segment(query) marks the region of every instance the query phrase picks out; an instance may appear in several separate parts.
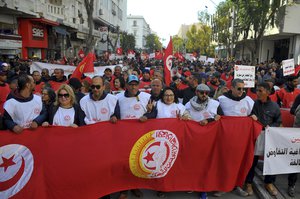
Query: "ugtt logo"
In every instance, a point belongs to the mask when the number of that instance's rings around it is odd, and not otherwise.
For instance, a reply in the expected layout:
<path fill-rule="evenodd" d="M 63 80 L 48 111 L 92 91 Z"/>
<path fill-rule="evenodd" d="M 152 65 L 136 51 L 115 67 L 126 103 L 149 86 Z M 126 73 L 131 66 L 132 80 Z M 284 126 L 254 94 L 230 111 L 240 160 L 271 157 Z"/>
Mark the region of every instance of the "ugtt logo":
<path fill-rule="evenodd" d="M 136 176 L 142 178 L 161 178 L 167 175 L 168 172 L 172 167 L 177 157 L 179 149 L 179 143 L 177 138 L 175 134 L 170 131 L 166 130 L 154 130 L 145 134 L 137 140 L 132 149 L 130 155 L 129 163 L 131 172 Z"/>

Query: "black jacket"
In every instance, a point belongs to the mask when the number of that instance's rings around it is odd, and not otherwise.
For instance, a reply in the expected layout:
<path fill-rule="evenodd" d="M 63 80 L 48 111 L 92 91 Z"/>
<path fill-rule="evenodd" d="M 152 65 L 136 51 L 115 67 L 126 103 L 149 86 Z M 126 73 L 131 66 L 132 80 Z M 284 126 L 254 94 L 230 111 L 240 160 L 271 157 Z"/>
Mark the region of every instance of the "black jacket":
<path fill-rule="evenodd" d="M 78 124 L 76 125 L 81 126 L 85 125 L 85 124 L 84 120 L 85 116 L 84 112 L 83 112 L 78 104 L 74 104 L 73 107 L 75 111 L 74 120 L 74 124 Z M 49 119 L 48 123 L 52 125 L 53 123 L 53 119 L 59 107 L 59 106 L 52 105 L 52 107 L 50 107 L 48 113 L 49 111 Z"/>
<path fill-rule="evenodd" d="M 259 100 L 255 100 L 254 106 L 252 110 L 252 114 L 254 114 L 258 117 L 258 121 L 265 127 L 267 126 L 274 127 L 278 127 L 280 126 L 282 122 L 280 109 L 277 103 L 276 103 L 272 101 L 268 98 L 267 102 L 263 103 Z"/>
<path fill-rule="evenodd" d="M 191 98 L 193 98 L 196 94 L 195 95 L 196 88 L 197 87 L 193 88 L 189 86 L 189 87 L 186 88 L 182 90 L 178 90 L 177 92 L 178 98 L 183 98 L 183 102 L 182 102 L 184 106 Z"/>

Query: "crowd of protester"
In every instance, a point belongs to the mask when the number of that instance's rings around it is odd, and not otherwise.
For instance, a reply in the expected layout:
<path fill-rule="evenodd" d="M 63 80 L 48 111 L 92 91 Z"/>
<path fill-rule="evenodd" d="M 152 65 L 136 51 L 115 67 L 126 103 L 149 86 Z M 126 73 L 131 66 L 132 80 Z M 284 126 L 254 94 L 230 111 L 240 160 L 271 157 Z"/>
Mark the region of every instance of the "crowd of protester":
<path fill-rule="evenodd" d="M 185 120 L 193 120 L 202 125 L 221 119 L 221 115 L 230 116 L 248 116 L 258 121 L 265 127 L 272 126 L 277 127 L 281 126 L 282 121 L 279 108 L 288 108 L 295 117 L 295 127 L 300 127 L 300 101 L 299 74 L 291 75 L 284 77 L 280 64 L 270 61 L 256 65 L 255 88 L 246 88 L 243 80 L 233 78 L 235 64 L 252 65 L 246 61 L 234 61 L 220 60 L 213 63 L 205 63 L 198 61 L 183 61 L 173 60 L 172 80 L 170 85 L 166 85 L 164 78 L 164 70 L 162 61 L 156 60 L 125 59 L 121 61 L 106 61 L 101 59 L 96 62 L 103 66 L 116 65 L 113 70 L 107 66 L 102 76 L 98 75 L 90 78 L 84 75 L 79 79 L 65 76 L 63 66 L 54 70 L 53 74 L 49 74 L 49 70 L 45 68 L 40 71 L 34 71 L 30 74 L 30 62 L 16 60 L 1 62 L 0 73 L 0 107 L 1 129 L 8 129 L 17 134 L 21 133 L 25 128 L 34 129 L 40 126 L 68 126 L 76 128 L 80 126 L 87 125 L 103 121 L 110 121 L 114 123 L 123 119 L 136 119 L 143 123 L 152 118 L 179 118 Z M 242 196 L 254 195 L 252 186 L 255 168 L 260 154 L 255 154 L 253 165 L 246 179 L 245 188 L 236 186 L 235 190 Z M 272 195 L 277 195 L 277 191 L 274 185 L 275 176 L 265 176 L 265 183 L 267 191 Z M 288 193 L 291 197 L 295 197 L 295 184 L 297 180 L 297 174 L 290 174 L 288 181 Z M 139 189 L 131 190 L 136 197 L 142 197 L 143 193 Z M 119 198 L 123 199 L 128 197 L 128 191 L 122 191 Z M 157 195 L 164 198 L 167 193 L 158 191 Z M 226 193 L 215 191 L 214 196 L 221 196 Z M 207 198 L 206 193 L 201 193 L 201 198 Z M 74 66 L 79 60 L 73 60 Z M 50 60 L 46 63 L 56 63 Z"/>

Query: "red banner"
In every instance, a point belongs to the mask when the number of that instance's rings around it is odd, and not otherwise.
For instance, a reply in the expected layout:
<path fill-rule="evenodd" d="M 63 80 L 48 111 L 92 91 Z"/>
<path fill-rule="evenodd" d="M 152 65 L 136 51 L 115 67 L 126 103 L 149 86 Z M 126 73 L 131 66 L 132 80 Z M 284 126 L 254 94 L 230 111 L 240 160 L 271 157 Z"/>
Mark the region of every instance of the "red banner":
<path fill-rule="evenodd" d="M 0 151 L 0 174 L 1 178 L 0 187 L 0 198 L 12 197 L 17 198 L 36 198 L 40 199 L 47 198 L 98 198 L 104 195 L 122 190 L 141 188 L 165 191 L 184 191 L 188 190 L 201 191 L 211 191 L 215 190 L 230 191 L 237 185 L 242 185 L 252 163 L 255 140 L 261 130 L 260 124 L 247 117 L 224 117 L 220 120 L 203 127 L 192 121 L 183 121 L 175 119 L 162 119 L 148 120 L 145 124 L 134 120 L 120 121 L 115 124 L 104 122 L 92 125 L 75 128 L 57 127 L 39 128 L 33 131 L 27 129 L 19 135 L 4 131 L 1 132 Z"/>

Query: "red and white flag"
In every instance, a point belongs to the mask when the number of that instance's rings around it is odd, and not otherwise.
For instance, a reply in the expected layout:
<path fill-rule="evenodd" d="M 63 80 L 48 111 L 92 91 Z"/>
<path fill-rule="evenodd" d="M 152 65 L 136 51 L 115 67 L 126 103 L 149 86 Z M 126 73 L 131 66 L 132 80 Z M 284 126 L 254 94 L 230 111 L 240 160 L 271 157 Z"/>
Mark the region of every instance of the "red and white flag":
<path fill-rule="evenodd" d="M 165 48 L 164 61 L 164 70 L 165 82 L 167 86 L 169 86 L 172 80 L 170 79 L 172 78 L 171 75 L 172 64 L 173 52 L 172 37 L 170 37 L 170 40 L 168 45 L 166 49 Z"/>
<path fill-rule="evenodd" d="M 78 53 L 79 58 L 82 59 L 85 57 L 84 51 L 81 49 L 80 50 Z"/>
<path fill-rule="evenodd" d="M 127 52 L 128 59 L 129 57 L 130 59 L 135 57 L 135 53 L 134 50 L 129 49 Z"/>
<path fill-rule="evenodd" d="M 99 198 L 105 195 L 123 190 L 140 188 L 165 191 L 191 190 L 198 191 L 209 191 L 213 190 L 230 191 L 236 186 L 242 186 L 253 161 L 255 141 L 262 128 L 260 124 L 248 117 L 223 117 L 219 121 L 210 123 L 204 127 L 193 121 L 186 121 L 175 119 L 154 119 L 142 124 L 136 120 L 121 120 L 114 124 L 110 122 L 102 122 L 77 128 L 51 126 L 46 128 L 40 127 L 34 130 L 25 129 L 21 134 L 17 135 L 8 131 L 0 131 L 1 136 L 0 143 L 0 198 L 25 199 L 53 199 L 70 198 L 74 199 Z"/>
<path fill-rule="evenodd" d="M 163 58 L 163 52 L 161 51 L 157 51 L 156 50 L 154 59 L 158 60 L 162 60 Z"/>
<path fill-rule="evenodd" d="M 173 55 L 180 61 L 184 61 L 185 59 L 183 55 L 179 52 L 177 52 Z"/>
<path fill-rule="evenodd" d="M 78 78 L 80 80 L 81 78 L 83 73 L 94 72 L 94 66 L 93 62 L 95 61 L 95 57 L 94 53 L 89 53 L 79 64 L 74 71 L 71 77 Z"/>
<path fill-rule="evenodd" d="M 117 41 L 117 45 L 116 48 L 117 46 L 116 53 L 118 55 L 122 55 L 123 54 L 123 50 L 121 46 L 120 40 L 120 36 Z"/>

